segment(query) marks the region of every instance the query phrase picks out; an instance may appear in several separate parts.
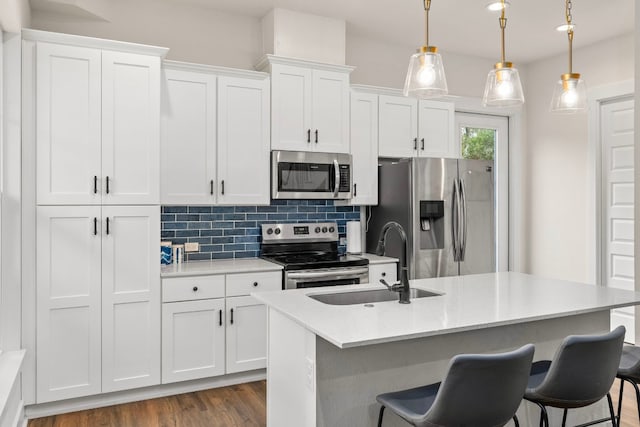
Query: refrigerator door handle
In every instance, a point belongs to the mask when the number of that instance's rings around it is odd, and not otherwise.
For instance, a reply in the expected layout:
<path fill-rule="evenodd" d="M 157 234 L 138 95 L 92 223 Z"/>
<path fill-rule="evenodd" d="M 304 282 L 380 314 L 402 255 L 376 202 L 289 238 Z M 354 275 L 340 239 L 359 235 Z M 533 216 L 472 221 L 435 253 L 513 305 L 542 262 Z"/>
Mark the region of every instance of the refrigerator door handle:
<path fill-rule="evenodd" d="M 467 232 L 467 215 L 466 194 L 466 190 L 464 180 L 460 177 L 459 183 L 460 189 L 459 193 L 460 193 L 461 204 L 460 215 L 461 219 L 460 224 L 461 229 L 459 249 L 460 253 L 460 261 L 464 261 L 466 248 Z"/>
<path fill-rule="evenodd" d="M 459 238 L 458 234 L 459 224 L 459 208 L 458 183 L 456 178 L 454 178 L 453 183 L 452 199 L 451 222 L 452 244 L 453 254 L 455 263 L 459 261 L 459 257 L 458 242 Z"/>

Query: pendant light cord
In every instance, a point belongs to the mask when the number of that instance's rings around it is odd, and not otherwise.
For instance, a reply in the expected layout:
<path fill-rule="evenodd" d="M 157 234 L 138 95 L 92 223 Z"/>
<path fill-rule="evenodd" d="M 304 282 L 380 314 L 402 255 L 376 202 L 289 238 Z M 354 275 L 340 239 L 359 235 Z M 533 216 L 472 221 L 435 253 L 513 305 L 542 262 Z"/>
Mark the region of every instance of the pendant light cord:
<path fill-rule="evenodd" d="M 501 30 L 501 63 L 505 63 L 505 30 L 507 22 L 507 20 L 505 16 L 505 8 L 506 10 L 505 0 L 501 0 L 502 6 L 501 15 L 499 19 L 500 26 Z"/>
<path fill-rule="evenodd" d="M 567 30 L 569 46 L 569 74 L 572 74 L 572 46 L 574 35 L 573 27 L 572 22 L 572 16 L 571 12 L 572 8 L 572 4 L 571 0 L 566 0 L 565 14 L 566 18 L 567 26 Z"/>
<path fill-rule="evenodd" d="M 424 9 L 425 31 L 425 47 L 429 47 L 429 12 L 431 5 L 431 0 L 424 0 Z"/>

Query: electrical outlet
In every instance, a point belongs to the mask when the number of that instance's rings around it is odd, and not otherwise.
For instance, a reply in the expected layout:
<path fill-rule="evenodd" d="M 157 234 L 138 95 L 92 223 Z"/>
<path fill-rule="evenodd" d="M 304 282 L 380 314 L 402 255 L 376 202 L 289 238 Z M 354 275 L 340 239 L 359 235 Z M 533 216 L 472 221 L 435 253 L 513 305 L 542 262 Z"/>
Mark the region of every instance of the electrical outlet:
<path fill-rule="evenodd" d="M 309 389 L 312 390 L 314 389 L 315 365 L 313 360 L 309 358 L 306 358 L 306 384 Z"/>
<path fill-rule="evenodd" d="M 185 243 L 184 248 L 185 252 L 198 252 L 199 250 L 199 243 L 197 242 L 188 242 L 190 243 Z"/>
<path fill-rule="evenodd" d="M 339 240 L 339 244 L 342 245 L 346 245 L 346 238 L 344 237 L 340 237 Z"/>

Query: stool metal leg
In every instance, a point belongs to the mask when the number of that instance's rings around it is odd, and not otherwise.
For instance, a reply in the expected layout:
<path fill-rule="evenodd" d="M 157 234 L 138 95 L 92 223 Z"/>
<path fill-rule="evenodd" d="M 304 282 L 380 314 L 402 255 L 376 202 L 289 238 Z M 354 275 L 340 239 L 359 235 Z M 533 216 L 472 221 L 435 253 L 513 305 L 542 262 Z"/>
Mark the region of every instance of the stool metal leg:
<path fill-rule="evenodd" d="M 623 396 L 623 392 L 625 380 L 624 378 L 620 378 L 619 397 L 618 404 L 617 421 L 618 425 L 620 425 L 621 417 L 622 404 Z"/>
<path fill-rule="evenodd" d="M 385 406 L 381 406 L 381 408 L 379 414 L 378 423 L 378 427 L 382 427 L 382 423 L 383 415 L 385 408 Z"/>
<path fill-rule="evenodd" d="M 616 421 L 612 400 L 610 393 L 607 393 L 607 398 L 610 414 L 611 419 L 613 427 L 615 427 L 618 425 L 619 425 Z"/>
<path fill-rule="evenodd" d="M 514 423 L 515 427 L 520 427 L 519 422 L 519 421 L 516 415 L 514 415 L 513 418 Z"/>
<path fill-rule="evenodd" d="M 635 381 L 631 380 L 630 381 L 634 388 L 636 393 L 636 398 L 637 404 L 639 421 L 640 419 L 640 391 Z"/>
<path fill-rule="evenodd" d="M 563 414 L 562 427 L 564 427 L 566 426 L 566 422 L 568 410 L 567 408 L 564 408 Z"/>

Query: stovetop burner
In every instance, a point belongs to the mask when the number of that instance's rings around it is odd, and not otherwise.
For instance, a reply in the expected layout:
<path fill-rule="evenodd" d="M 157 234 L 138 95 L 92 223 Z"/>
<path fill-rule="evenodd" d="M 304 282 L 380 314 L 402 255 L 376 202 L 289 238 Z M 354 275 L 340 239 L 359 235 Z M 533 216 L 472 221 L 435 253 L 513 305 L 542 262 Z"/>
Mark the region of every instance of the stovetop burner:
<path fill-rule="evenodd" d="M 285 270 L 300 270 L 328 268 L 351 267 L 368 265 L 368 260 L 360 257 L 349 255 L 339 255 L 337 253 L 326 253 L 322 254 L 312 253 L 287 254 L 279 255 L 264 255 L 261 257 L 284 266 Z"/>

